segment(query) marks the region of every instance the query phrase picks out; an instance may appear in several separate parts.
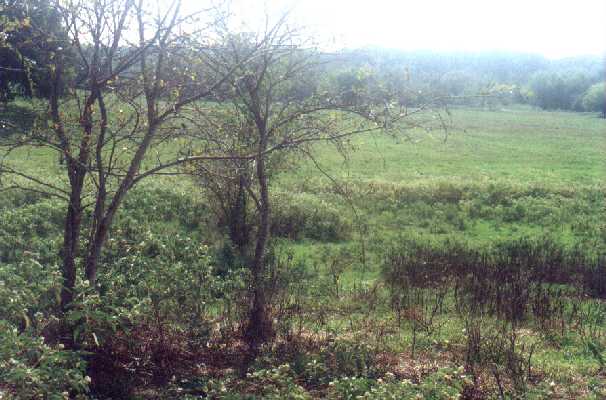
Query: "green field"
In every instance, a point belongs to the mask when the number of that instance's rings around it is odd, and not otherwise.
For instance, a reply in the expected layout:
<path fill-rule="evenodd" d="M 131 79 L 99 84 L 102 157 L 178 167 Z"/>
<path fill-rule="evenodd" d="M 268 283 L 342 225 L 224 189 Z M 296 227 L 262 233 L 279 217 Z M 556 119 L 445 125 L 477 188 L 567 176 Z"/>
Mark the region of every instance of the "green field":
<path fill-rule="evenodd" d="M 181 361 L 169 386 L 159 388 L 136 381 L 133 398 L 172 398 L 200 387 L 212 398 L 246 399 L 271 398 L 387 399 L 392 398 L 498 398 L 500 383 L 512 398 L 606 399 L 606 306 L 602 297 L 584 298 L 570 281 L 542 282 L 534 289 L 549 288 L 546 303 L 529 295 L 529 317 L 513 321 L 493 312 L 472 316 L 459 310 L 457 293 L 445 291 L 439 307 L 433 279 L 426 276 L 414 284 L 408 281 L 397 292 L 394 281 L 410 272 L 389 258 L 402 253 L 404 267 L 421 264 L 437 268 L 456 267 L 456 256 L 466 265 L 500 266 L 499 251 L 520 262 L 518 266 L 571 268 L 576 253 L 599 274 L 605 272 L 604 185 L 606 170 L 606 121 L 591 114 L 540 111 L 516 106 L 508 110 L 452 109 L 449 130 L 399 132 L 395 137 L 379 135 L 355 137 L 346 158 L 328 145 L 316 146 L 317 162 L 301 159 L 272 180 L 276 277 L 275 310 L 279 339 L 256 366 L 257 372 L 241 380 L 227 360 L 239 351 L 231 314 L 238 304 L 236 277 L 229 281 L 235 263 L 203 192 L 188 178 L 155 177 L 131 192 L 111 234 L 100 280 L 112 283 L 104 289 L 116 313 L 147 321 L 134 297 L 156 299 L 175 330 L 168 334 L 180 351 L 178 338 L 193 329 L 174 314 L 188 302 L 175 304 L 178 293 L 194 280 L 188 269 L 210 265 L 221 272 L 221 284 L 191 300 L 209 304 L 202 313 L 210 321 L 204 341 L 211 343 L 198 357 L 220 354 L 221 363 Z M 0 308 L 45 301 L 55 284 L 64 205 L 58 200 L 10 191 L 0 193 L 0 273 Z M 13 163 L 61 179 L 62 170 L 54 155 L 34 149 L 12 154 Z M 472 330 L 480 327 L 492 354 L 477 362 L 478 371 L 463 370 Z M 512 332 L 519 334 L 514 351 L 501 339 Z M 9 292 L 21 284 L 29 289 L 8 303 Z M 93 319 L 100 340 L 107 326 Z M 412 302 L 396 311 L 393 300 Z M 494 255 L 496 261 L 481 260 L 477 253 Z M 30 259 L 45 267 L 40 271 L 28 264 Z M 209 277 L 197 290 L 211 286 Z M 536 311 L 543 303 L 554 307 Z M 523 364 L 529 353 L 533 365 Z M 114 341 L 127 340 L 117 334 Z M 152 271 L 144 278 L 141 271 Z"/>
<path fill-rule="evenodd" d="M 411 140 L 406 141 L 406 135 L 402 135 L 399 141 L 383 137 L 361 138 L 354 143 L 359 150 L 353 153 L 347 168 L 343 171 L 342 159 L 332 151 L 324 151 L 319 159 L 326 164 L 331 175 L 341 178 L 348 176 L 366 181 L 385 182 L 396 184 L 423 184 L 435 181 L 454 181 L 463 183 L 486 184 L 502 182 L 514 185 L 537 185 L 559 187 L 574 185 L 593 186 L 602 184 L 605 172 L 604 152 L 606 148 L 604 139 L 605 123 L 594 114 L 583 114 L 567 112 L 541 112 L 528 108 L 519 107 L 502 111 L 488 111 L 469 109 L 453 109 L 448 131 L 435 130 L 429 133 L 419 131 L 410 133 Z M 319 174 L 310 165 L 299 173 L 290 175 L 292 181 Z"/>
<path fill-rule="evenodd" d="M 436 237 L 451 234 L 473 241 L 485 241 L 527 234 L 552 233 L 563 241 L 594 240 L 603 214 L 606 140 L 606 123 L 594 115 L 563 112 L 538 112 L 529 108 L 515 108 L 507 111 L 488 111 L 468 109 L 453 109 L 448 131 L 412 131 L 395 138 L 377 135 L 357 138 L 347 159 L 329 147 L 319 145 L 317 161 L 321 164 L 321 173 L 311 161 L 280 176 L 277 186 L 286 192 L 323 199 L 349 218 L 353 218 L 352 205 L 371 230 L 368 240 L 379 240 L 383 237 L 411 233 L 421 233 Z M 335 195 L 345 190 L 347 196 Z"/>

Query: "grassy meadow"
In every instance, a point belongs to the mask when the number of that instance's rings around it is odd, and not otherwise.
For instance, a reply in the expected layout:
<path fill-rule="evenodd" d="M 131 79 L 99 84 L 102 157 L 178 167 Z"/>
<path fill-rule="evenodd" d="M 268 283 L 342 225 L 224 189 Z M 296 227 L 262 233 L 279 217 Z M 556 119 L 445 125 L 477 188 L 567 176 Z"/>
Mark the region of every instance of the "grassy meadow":
<path fill-rule="evenodd" d="M 528 107 L 513 106 L 513 108 L 494 111 L 452 108 L 448 132 L 437 130 L 429 133 L 421 132 L 412 132 L 409 139 L 393 140 L 389 138 L 359 138 L 356 144 L 358 150 L 352 154 L 348 167 L 343 173 L 342 160 L 335 152 L 324 151 L 319 158 L 335 176 L 413 185 L 433 180 L 483 183 L 495 183 L 501 181 L 526 185 L 533 184 L 558 187 L 576 184 L 588 186 L 602 184 L 604 176 L 604 122 L 592 113 L 552 112 L 541 112 Z M 318 175 L 311 164 L 290 176 L 293 180 L 300 180 L 310 176 Z"/>
<path fill-rule="evenodd" d="M 272 178 L 273 233 L 275 244 L 272 253 L 272 308 L 278 328 L 278 341 L 258 360 L 254 371 L 242 378 L 230 360 L 239 357 L 237 315 L 243 275 L 203 192 L 187 177 L 154 177 L 131 192 L 115 226 L 101 267 L 102 296 L 111 296 L 113 312 L 146 321 L 149 338 L 112 333 L 108 321 L 87 320 L 101 343 L 108 343 L 107 362 L 128 378 L 113 378 L 104 383 L 109 396 L 130 384 L 130 390 L 112 398 L 341 399 L 466 399 L 501 398 L 606 399 L 606 282 L 604 210 L 606 163 L 606 121 L 588 113 L 550 112 L 515 106 L 498 111 L 454 107 L 448 130 L 410 131 L 395 137 L 377 135 L 355 137 L 345 158 L 329 145 L 316 145 L 317 164 L 305 159 Z M 37 193 L 0 192 L 0 281 L 0 308 L 49 301 L 56 285 L 64 203 Z M 131 347 L 138 364 L 127 358 L 123 343 L 152 343 L 160 318 L 168 321 L 164 332 L 167 378 L 144 362 L 152 347 Z M 55 155 L 34 149 L 11 154 L 13 162 L 64 180 Z M 175 310 L 188 309 L 191 300 L 208 322 L 196 321 L 188 311 L 176 316 Z M 148 299 L 157 318 L 145 320 L 144 306 L 134 298 Z M 198 292 L 192 300 L 175 299 L 189 284 Z M 30 372 L 6 385 L 10 389 L 36 377 Z M 29 289 L 18 296 L 10 293 L 19 284 Z M 201 346 L 189 348 L 180 342 L 185 337 Z M 104 316 L 92 300 L 86 306 Z M 15 346 L 14 360 L 23 356 Z"/>
<path fill-rule="evenodd" d="M 331 147 L 319 146 L 317 159 L 322 171 L 312 162 L 303 162 L 302 166 L 281 175 L 276 186 L 305 202 L 305 198 L 330 204 L 348 221 L 364 220 L 364 240 L 377 243 L 380 250 L 385 242 L 401 235 L 421 235 L 430 239 L 453 235 L 468 241 L 488 244 L 494 241 L 513 237 L 551 235 L 563 243 L 597 240 L 599 235 L 604 208 L 605 142 L 606 123 L 594 115 L 565 112 L 540 112 L 524 106 L 500 111 L 453 109 L 448 131 L 412 131 L 395 138 L 385 136 L 357 137 L 352 144 L 353 151 L 345 158 Z M 315 241 L 299 245 L 313 251 Z"/>

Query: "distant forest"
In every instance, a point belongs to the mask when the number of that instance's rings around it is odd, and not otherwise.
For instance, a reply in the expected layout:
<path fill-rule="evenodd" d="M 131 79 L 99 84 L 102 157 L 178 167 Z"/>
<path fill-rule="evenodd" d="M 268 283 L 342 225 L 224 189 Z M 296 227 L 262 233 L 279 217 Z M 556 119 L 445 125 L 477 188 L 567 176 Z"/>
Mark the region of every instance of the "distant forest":
<path fill-rule="evenodd" d="M 379 104 L 387 97 L 402 105 L 417 106 L 430 103 L 435 104 L 437 99 L 449 105 L 479 106 L 493 108 L 512 103 L 530 104 L 547 110 L 562 110 L 600 112 L 606 117 L 604 78 L 606 74 L 604 56 L 583 56 L 552 60 L 537 54 L 505 52 L 484 52 L 474 53 L 452 52 L 407 51 L 379 48 L 366 48 L 320 54 L 326 61 L 323 73 L 291 89 L 290 95 L 296 94 L 299 99 L 320 90 L 333 93 L 349 94 L 350 100 L 375 98 Z M 41 6 L 32 11 L 32 15 L 16 23 L 10 18 L 23 18 L 23 10 L 16 6 L 14 13 L 5 12 L 7 18 L 0 20 L 0 29 L 11 34 L 0 37 L 0 102 L 6 102 L 18 95 L 47 97 L 49 90 L 48 68 L 57 53 L 61 53 L 73 68 L 70 72 L 78 77 L 85 77 L 87 68 L 77 62 L 80 58 L 67 49 L 68 40 L 58 14 Z M 193 66 L 186 63 L 182 67 L 187 68 L 198 77 L 213 76 L 213 71 L 202 65 Z M 217 45 L 204 48 L 191 49 L 190 57 L 203 56 L 205 51 L 210 58 L 221 50 Z M 38 29 L 41 25 L 53 33 L 53 43 L 40 39 Z M 218 87 L 214 95 L 224 99 L 229 91 Z M 242 40 L 247 41 L 248 33 L 236 33 Z M 189 43 L 185 40 L 174 45 L 187 48 Z M 123 47 L 115 51 L 128 55 L 129 49 Z M 313 49 L 301 47 L 301 51 L 317 54 Z M 82 50 L 91 52 L 84 43 Z M 176 67 L 181 61 L 173 60 Z M 197 79 L 195 85 L 204 84 Z"/>
<path fill-rule="evenodd" d="M 531 105 L 547 110 L 565 110 L 587 112 L 600 112 L 602 117 L 606 117 L 605 85 L 604 85 L 606 58 L 602 56 L 582 56 L 551 60 L 537 54 L 501 52 L 481 52 L 475 53 L 451 52 L 410 51 L 376 48 L 366 48 L 322 54 L 326 62 L 323 75 L 316 77 L 316 87 L 304 86 L 293 88 L 303 97 L 321 87 L 344 94 L 349 93 L 351 101 L 368 96 L 378 99 L 393 98 L 399 103 L 413 107 L 430 103 L 435 104 L 437 99 L 445 105 L 461 105 L 486 107 L 492 109 L 514 103 Z M 35 38 L 28 33 L 24 35 L 14 35 L 13 49 L 18 47 L 21 52 L 15 52 L 9 47 L 0 48 L 0 102 L 6 102 L 17 96 L 33 96 L 46 97 L 48 93 L 47 65 L 56 50 L 41 48 L 35 44 Z M 75 75 L 84 75 L 86 68 L 77 64 L 77 57 L 73 57 Z M 224 98 L 226 93 L 220 89 L 216 91 L 217 97 Z M 209 75 L 209 71 L 196 71 L 198 76 Z M 208 52 L 216 52 L 217 48 L 209 48 Z M 126 54 L 129 49 L 122 49 Z"/>
<path fill-rule="evenodd" d="M 552 60 L 537 54 L 502 52 L 484 52 L 472 53 L 456 52 L 406 51 L 376 48 L 347 50 L 341 54 L 344 68 L 349 68 L 353 71 L 366 68 L 374 73 L 377 84 L 407 87 L 407 101 L 421 100 L 426 96 L 444 96 L 451 104 L 480 105 L 491 107 L 512 103 L 530 104 L 547 110 L 604 111 L 604 82 L 606 60 L 604 56 L 579 56 Z"/>

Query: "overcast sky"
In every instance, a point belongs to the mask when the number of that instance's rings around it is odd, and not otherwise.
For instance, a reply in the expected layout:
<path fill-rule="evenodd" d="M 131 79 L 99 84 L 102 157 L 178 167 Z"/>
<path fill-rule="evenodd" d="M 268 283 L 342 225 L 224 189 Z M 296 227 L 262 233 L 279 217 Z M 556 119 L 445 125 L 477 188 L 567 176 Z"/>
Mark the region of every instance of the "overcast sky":
<path fill-rule="evenodd" d="M 334 40 L 338 47 L 356 47 L 375 45 L 392 48 L 464 51 L 492 50 L 534 52 L 553 58 L 587 54 L 602 54 L 606 52 L 606 0 L 365 0 L 232 0 L 234 12 L 251 24 L 263 18 L 265 8 L 274 16 L 286 9 L 292 9 L 292 16 L 297 22 L 315 30 L 323 36 L 323 40 Z"/>

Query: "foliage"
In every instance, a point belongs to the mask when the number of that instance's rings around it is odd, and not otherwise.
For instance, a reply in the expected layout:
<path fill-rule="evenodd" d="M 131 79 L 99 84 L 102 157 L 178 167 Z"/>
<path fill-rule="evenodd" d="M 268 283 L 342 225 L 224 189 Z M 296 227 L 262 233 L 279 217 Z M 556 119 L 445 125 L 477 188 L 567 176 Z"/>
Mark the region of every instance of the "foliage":
<path fill-rule="evenodd" d="M 415 384 L 408 380 L 399 380 L 391 373 L 386 374 L 384 378 L 373 380 L 361 378 L 345 378 L 331 382 L 330 399 L 349 400 L 357 399 L 372 400 L 410 399 L 419 398 L 437 400 L 445 400 L 458 399 L 462 391 L 464 382 L 467 378 L 461 369 L 457 370 L 450 368 L 444 368 L 429 375 L 419 384 Z"/>
<path fill-rule="evenodd" d="M 582 101 L 583 107 L 585 111 L 597 112 L 601 112 L 603 117 L 606 117 L 606 84 L 603 82 L 592 85 L 583 96 Z"/>
<path fill-rule="evenodd" d="M 62 24 L 61 17 L 58 9 L 52 5 L 51 0 L 28 0 L 24 1 L 4 0 L 0 3 L 0 50 L 0 100 L 5 101 L 15 96 L 15 92 L 28 96 L 36 95 L 42 97 L 49 97 L 51 88 L 50 81 L 50 71 L 58 60 L 63 59 L 73 60 L 73 54 L 70 54 L 66 30 Z M 63 83 L 60 90 L 64 90 Z"/>
<path fill-rule="evenodd" d="M 15 326 L 21 327 L 21 331 L 40 331 L 56 309 L 58 305 L 58 296 L 60 285 L 60 273 L 56 267 L 46 267 L 32 259 L 27 259 L 19 263 L 0 265 L 0 319 Z"/>
<path fill-rule="evenodd" d="M 300 194 L 291 194 L 283 192 L 275 195 L 271 225 L 272 234 L 279 237 L 284 237 L 294 240 L 300 240 L 305 238 L 325 242 L 335 242 L 345 240 L 351 237 L 352 225 L 342 214 L 342 211 L 325 201 L 315 196 L 307 196 Z"/>
<path fill-rule="evenodd" d="M 382 90 L 389 89 L 399 94 L 399 102 L 413 107 L 426 103 L 431 96 L 440 96 L 448 104 L 489 107 L 514 103 L 528 104 L 533 102 L 541 107 L 567 109 L 582 105 L 571 98 L 570 88 L 578 96 L 585 90 L 581 87 L 572 89 L 576 84 L 586 85 L 571 76 L 577 74 L 590 84 L 602 79 L 604 72 L 603 60 L 600 56 L 586 57 L 575 57 L 558 60 L 549 60 L 539 55 L 508 52 L 442 52 L 408 51 L 379 48 L 368 48 L 343 51 L 344 65 L 336 69 L 331 84 L 351 96 L 356 92 L 378 93 Z M 554 76 L 570 83 L 555 88 Z M 366 77 L 362 80 L 353 81 L 354 76 L 361 73 Z M 551 95 L 547 94 L 549 85 L 554 87 Z M 533 93 L 530 88 L 537 89 L 541 94 Z"/>
<path fill-rule="evenodd" d="M 206 384 L 206 393 L 209 398 L 213 399 L 248 400 L 262 399 L 275 400 L 283 399 L 292 400 L 307 400 L 312 398 L 305 389 L 298 385 L 293 378 L 291 370 L 288 364 L 283 364 L 275 368 L 267 369 L 260 369 L 246 375 L 247 377 L 228 389 L 226 386 L 226 382 L 211 380 Z M 229 380 L 227 384 L 234 385 Z"/>
<path fill-rule="evenodd" d="M 367 378 L 346 377 L 332 381 L 329 384 L 331 388 L 332 399 L 341 399 L 346 400 L 359 398 L 369 391 L 373 383 L 373 380 Z"/>
<path fill-rule="evenodd" d="M 52 346 L 45 343 L 43 337 L 31 331 L 20 333 L 17 328 L 6 321 L 0 319 L 0 381 L 8 388 L 7 399 L 39 398 L 63 400 L 72 396 L 83 399 L 88 390 L 90 379 L 85 373 L 86 364 L 78 353 L 63 349 L 61 345 Z"/>
<path fill-rule="evenodd" d="M 576 72 L 572 71 L 567 73 L 542 72 L 535 75 L 532 79 L 530 85 L 532 89 L 533 101 L 536 105 L 544 109 L 555 110 L 582 110 L 582 97 L 585 92 L 592 83 L 591 78 L 582 72 Z"/>

